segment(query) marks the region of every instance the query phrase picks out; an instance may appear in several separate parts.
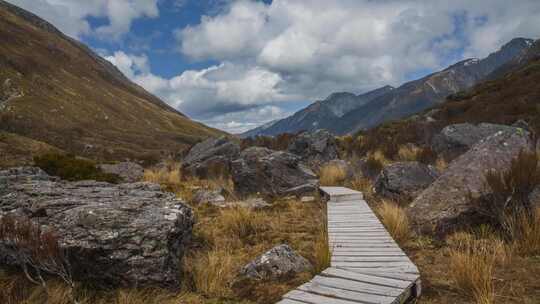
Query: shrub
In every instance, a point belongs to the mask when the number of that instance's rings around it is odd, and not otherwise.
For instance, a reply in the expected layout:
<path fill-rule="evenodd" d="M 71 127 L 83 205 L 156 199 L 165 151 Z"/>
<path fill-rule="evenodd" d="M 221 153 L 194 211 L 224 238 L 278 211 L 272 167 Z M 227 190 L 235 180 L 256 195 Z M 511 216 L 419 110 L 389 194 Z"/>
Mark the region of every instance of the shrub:
<path fill-rule="evenodd" d="M 398 242 L 404 242 L 408 240 L 410 234 L 410 230 L 408 218 L 405 211 L 395 203 L 387 201 L 383 201 L 381 205 L 377 210 L 377 212 L 381 218 L 381 220 L 384 225 L 393 238 Z"/>
<path fill-rule="evenodd" d="M 42 287 L 49 297 L 51 295 L 44 277 L 44 273 L 56 276 L 63 280 L 70 288 L 71 300 L 76 301 L 73 293 L 75 284 L 71 274 L 71 267 L 68 260 L 59 244 L 58 239 L 52 230 L 46 231 L 42 231 L 39 225 L 34 223 L 30 219 L 7 216 L 2 216 L 0 219 L 0 243 L 12 253 L 11 257 L 15 260 L 19 267 L 23 270 L 24 274 L 29 281 Z"/>
<path fill-rule="evenodd" d="M 368 176 L 375 176 L 380 173 L 380 172 L 383 168 L 384 164 L 376 155 L 369 155 L 366 159 L 365 164 L 366 172 Z"/>
<path fill-rule="evenodd" d="M 438 157 L 437 153 L 434 151 L 429 147 L 424 147 L 418 151 L 417 158 L 418 161 L 425 164 L 436 164 Z"/>
<path fill-rule="evenodd" d="M 344 182 L 347 177 L 346 169 L 341 166 L 337 165 L 328 164 L 323 166 L 320 170 L 320 181 L 321 185 L 326 186 L 333 186 L 340 185 Z"/>
<path fill-rule="evenodd" d="M 120 179 L 119 175 L 105 173 L 97 167 L 95 163 L 88 160 L 77 158 L 72 155 L 50 154 L 43 154 L 45 155 L 33 157 L 35 165 L 39 167 L 50 175 L 57 176 L 63 179 L 71 181 L 88 180 L 105 181 L 103 182 L 118 183 Z"/>

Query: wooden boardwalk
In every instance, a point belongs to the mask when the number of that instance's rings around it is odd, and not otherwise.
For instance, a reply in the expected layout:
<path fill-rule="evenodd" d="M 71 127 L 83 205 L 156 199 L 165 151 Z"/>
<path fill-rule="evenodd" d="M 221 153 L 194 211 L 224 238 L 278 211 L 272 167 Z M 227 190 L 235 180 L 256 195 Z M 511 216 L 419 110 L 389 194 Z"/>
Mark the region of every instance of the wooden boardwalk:
<path fill-rule="evenodd" d="M 321 189 L 330 199 L 327 204 L 328 234 L 330 249 L 332 254 L 331 267 L 325 270 L 310 281 L 287 293 L 278 304 L 346 304 L 363 303 L 367 304 L 384 303 L 392 304 L 397 303 L 405 303 L 419 296 L 421 292 L 420 276 L 417 268 L 392 238 L 364 200 L 361 192 L 342 187 L 321 187 Z"/>

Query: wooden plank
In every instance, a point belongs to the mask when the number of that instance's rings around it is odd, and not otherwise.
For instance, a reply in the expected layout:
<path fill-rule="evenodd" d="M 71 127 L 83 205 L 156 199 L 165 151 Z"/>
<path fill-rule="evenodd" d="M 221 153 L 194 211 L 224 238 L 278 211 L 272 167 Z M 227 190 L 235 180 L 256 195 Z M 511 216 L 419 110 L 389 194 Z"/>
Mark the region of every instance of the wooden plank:
<path fill-rule="evenodd" d="M 365 257 L 351 256 L 335 256 L 337 257 L 332 257 L 332 261 L 341 262 L 373 262 L 377 261 L 384 262 L 406 262 L 410 263 L 410 260 L 405 256 L 382 256 L 384 257 L 378 256 Z"/>
<path fill-rule="evenodd" d="M 375 284 L 358 281 L 350 280 L 342 278 L 321 276 L 315 276 L 310 282 L 329 287 L 333 287 L 352 291 L 356 291 L 364 293 L 368 293 L 376 295 L 391 296 L 399 296 L 403 292 L 402 288 L 384 286 Z"/>
<path fill-rule="evenodd" d="M 297 289 L 303 291 L 304 291 L 321 295 L 353 301 L 357 303 L 374 303 L 391 304 L 394 300 L 396 296 L 389 296 L 383 295 L 373 294 L 359 290 L 348 290 L 337 287 L 331 286 L 322 285 L 316 282 L 312 281 L 304 284 Z"/>
<path fill-rule="evenodd" d="M 352 280 L 371 283 L 386 286 L 400 288 L 409 288 L 412 284 L 410 281 L 406 280 L 386 278 L 370 275 L 358 273 L 338 268 L 328 268 L 322 272 L 322 275 L 333 277 L 337 277 Z"/>
<path fill-rule="evenodd" d="M 288 299 L 300 301 L 304 303 L 317 304 L 355 304 L 363 302 L 344 300 L 311 293 L 299 290 L 294 290 L 284 295 L 284 299 Z M 368 303 L 367 301 L 363 303 Z"/>
<path fill-rule="evenodd" d="M 395 268 L 393 267 L 412 269 L 417 268 L 409 261 L 361 261 L 357 262 L 349 261 L 337 261 L 332 263 L 334 266 L 348 268 L 374 268 L 378 269 L 383 268 Z"/>
<path fill-rule="evenodd" d="M 302 302 L 294 300 L 288 299 L 284 299 L 280 301 L 275 304 L 306 304 L 306 302 Z"/>
<path fill-rule="evenodd" d="M 365 270 L 359 269 L 352 268 L 348 269 L 345 269 L 348 271 L 363 274 L 375 276 L 382 278 L 405 280 L 412 282 L 414 282 L 419 279 L 419 275 L 418 274 L 408 273 L 401 273 L 391 272 L 379 271 Z"/>

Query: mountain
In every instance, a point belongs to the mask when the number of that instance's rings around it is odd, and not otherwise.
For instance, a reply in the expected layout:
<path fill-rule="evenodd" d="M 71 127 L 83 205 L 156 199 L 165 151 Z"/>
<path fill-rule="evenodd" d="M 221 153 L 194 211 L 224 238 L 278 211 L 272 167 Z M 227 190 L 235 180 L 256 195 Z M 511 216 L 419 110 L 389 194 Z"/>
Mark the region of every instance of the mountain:
<path fill-rule="evenodd" d="M 402 145 L 413 143 L 420 146 L 425 145 L 430 145 L 433 136 L 446 126 L 454 124 L 468 123 L 472 124 L 487 123 L 510 125 L 519 122 L 519 126 L 525 126 L 525 122 L 537 139 L 540 132 L 540 40 L 537 40 L 516 58 L 499 68 L 486 77 L 487 81 L 483 81 L 464 91 L 448 96 L 445 101 L 412 116 L 388 122 L 362 132 L 362 143 L 365 147 L 359 149 L 370 150 L 391 151 Z"/>
<path fill-rule="evenodd" d="M 347 113 L 370 102 L 376 98 L 381 96 L 395 89 L 390 86 L 385 86 L 378 89 L 360 95 L 344 92 L 332 94 L 322 101 L 318 101 L 299 111 L 291 116 L 277 121 L 273 121 L 264 125 L 241 134 L 242 137 L 250 137 L 258 135 L 276 135 L 282 133 L 293 133 L 301 131 L 313 131 L 319 129 L 326 129 L 331 130 L 336 122 Z"/>
<path fill-rule="evenodd" d="M 340 119 L 335 127 L 336 133 L 341 134 L 352 132 L 365 128 L 370 128 L 386 121 L 402 118 L 418 112 L 444 101 L 447 96 L 467 89 L 480 82 L 497 69 L 518 56 L 522 55 L 525 50 L 531 47 L 533 39 L 516 38 L 507 43 L 499 50 L 482 59 L 468 59 L 457 63 L 439 72 L 434 73 L 418 80 L 409 82 L 361 107 L 350 112 Z"/>
<path fill-rule="evenodd" d="M 191 120 L 125 77 L 117 68 L 82 44 L 66 36 L 49 23 L 33 14 L 0 0 L 0 134 L 7 134 L 0 139 L 18 137 L 17 142 L 35 141 L 72 153 L 103 159 L 114 160 L 128 158 L 156 158 L 162 154 L 176 153 L 205 138 L 223 133 Z M 0 144 L 0 154 L 5 153 Z"/>
<path fill-rule="evenodd" d="M 311 130 L 315 128 L 324 128 L 338 135 L 349 133 L 362 129 L 376 126 L 384 122 L 401 118 L 416 113 L 440 103 L 448 96 L 469 88 L 483 80 L 496 70 L 511 62 L 519 60 L 533 44 L 533 39 L 515 38 L 506 44 L 499 50 L 482 59 L 473 58 L 461 61 L 441 71 L 429 75 L 420 79 L 408 82 L 395 89 L 385 89 L 383 93 L 353 107 L 343 107 L 341 111 L 337 111 L 342 115 L 335 115 L 336 111 L 320 106 L 324 101 L 315 103 L 287 118 L 273 124 L 272 128 L 267 128 L 262 132 L 247 131 L 250 134 L 258 134 L 273 135 L 284 132 L 293 132 L 299 129 L 296 125 L 300 125 L 307 130 Z M 302 113 L 316 112 L 307 120 L 303 119 Z M 351 96 L 351 93 L 338 93 L 344 96 Z M 294 124 L 298 121 L 302 122 Z"/>

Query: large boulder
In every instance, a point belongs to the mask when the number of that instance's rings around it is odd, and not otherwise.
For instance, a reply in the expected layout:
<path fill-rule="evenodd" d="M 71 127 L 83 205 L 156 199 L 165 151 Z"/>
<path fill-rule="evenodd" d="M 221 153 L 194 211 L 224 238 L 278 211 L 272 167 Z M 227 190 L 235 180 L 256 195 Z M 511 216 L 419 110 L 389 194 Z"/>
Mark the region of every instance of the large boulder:
<path fill-rule="evenodd" d="M 501 171 L 509 168 L 511 162 L 523 148 L 527 150 L 532 148 L 529 133 L 520 129 L 510 129 L 505 131 L 500 131 L 480 141 L 473 148 L 450 163 L 448 168 L 442 173 L 440 177 L 419 195 L 410 205 L 409 212 L 412 221 L 417 227 L 426 232 L 435 232 L 444 234 L 453 230 L 459 225 L 470 220 L 475 214 L 474 198 L 478 198 L 485 193 L 485 174 L 491 170 Z"/>
<path fill-rule="evenodd" d="M 98 166 L 103 172 L 118 175 L 125 182 L 131 183 L 141 181 L 143 177 L 144 173 L 144 169 L 141 165 L 131 162 L 123 162 L 115 164 L 102 164 Z"/>
<path fill-rule="evenodd" d="M 438 134 L 433 137 L 431 146 L 434 151 L 448 158 L 452 159 L 468 151 L 471 147 L 482 139 L 501 131 L 515 130 L 516 128 L 510 126 L 486 123 L 481 123 L 477 125 L 466 123 L 456 124 L 447 126 Z"/>
<path fill-rule="evenodd" d="M 288 152 L 299 155 L 304 162 L 308 164 L 311 168 L 318 169 L 323 164 L 331 160 L 338 158 L 338 148 L 336 140 L 332 134 L 325 130 L 318 130 L 314 132 L 305 132 L 295 137 L 288 147 Z"/>
<path fill-rule="evenodd" d="M 275 151 L 261 147 L 250 147 L 242 152 L 237 160 L 232 162 L 232 178 L 237 192 L 243 196 L 247 196 L 259 193 L 263 195 L 272 197 L 288 195 L 301 195 L 307 193 L 312 193 L 317 190 L 318 182 L 316 175 L 308 168 L 302 164 L 299 156 L 289 153 L 281 151 Z"/>
<path fill-rule="evenodd" d="M 275 280 L 293 276 L 299 273 L 309 271 L 313 268 L 309 261 L 295 252 L 286 244 L 282 244 L 273 248 L 246 265 L 241 269 L 239 277 L 254 280 Z"/>
<path fill-rule="evenodd" d="M 232 141 L 224 136 L 218 138 L 211 138 L 204 141 L 193 146 L 183 160 L 182 165 L 184 170 L 194 176 L 202 178 L 206 178 L 210 175 L 229 172 L 230 166 L 232 160 L 236 159 L 240 152 L 240 148 L 239 144 Z"/>
<path fill-rule="evenodd" d="M 433 167 L 417 162 L 398 162 L 385 166 L 375 182 L 375 191 L 382 196 L 394 199 L 404 199 L 409 200 L 415 198 L 419 193 L 430 185 L 439 175 L 438 171 Z"/>
<path fill-rule="evenodd" d="M 117 185 L 92 181 L 68 182 L 49 177 L 38 168 L 15 168 L 0 172 L 0 216 L 8 214 L 28 218 L 46 228 L 52 228 L 58 236 L 60 245 L 66 251 L 75 279 L 90 280 L 97 284 L 130 286 L 153 285 L 178 287 L 181 274 L 181 259 L 191 238 L 194 217 L 191 209 L 175 198 L 174 194 L 162 192 L 158 184 L 144 183 L 128 183 Z M 0 243 L 0 264 L 14 260 L 7 249 Z"/>

